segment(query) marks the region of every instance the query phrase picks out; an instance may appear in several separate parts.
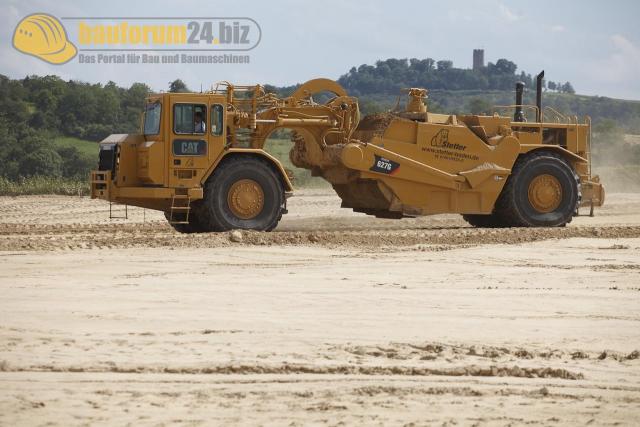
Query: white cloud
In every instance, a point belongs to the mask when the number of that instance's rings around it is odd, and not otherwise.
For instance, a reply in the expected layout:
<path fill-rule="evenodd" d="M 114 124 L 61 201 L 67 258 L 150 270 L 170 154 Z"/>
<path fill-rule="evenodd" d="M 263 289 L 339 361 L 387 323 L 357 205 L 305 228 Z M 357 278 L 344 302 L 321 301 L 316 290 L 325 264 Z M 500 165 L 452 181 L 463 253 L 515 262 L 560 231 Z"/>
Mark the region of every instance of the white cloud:
<path fill-rule="evenodd" d="M 501 16 L 505 19 L 510 22 L 514 22 L 520 20 L 521 16 L 511 10 L 506 6 L 502 3 L 499 4 L 499 9 Z"/>
<path fill-rule="evenodd" d="M 551 32 L 557 33 L 561 32 L 565 32 L 566 31 L 566 27 L 562 26 L 564 25 L 554 25 L 550 28 Z"/>
<path fill-rule="evenodd" d="M 602 65 L 603 79 L 607 81 L 617 81 L 621 83 L 625 81 L 635 80 L 640 73 L 640 47 L 624 36 L 620 34 L 613 34 L 610 38 L 614 51 Z"/>
<path fill-rule="evenodd" d="M 634 73 L 640 73 L 640 48 L 622 35 L 616 34 L 611 37 L 612 42 L 618 51 L 614 56 L 619 57 L 630 66 L 630 71 Z"/>
<path fill-rule="evenodd" d="M 624 35 L 618 33 L 608 37 L 608 42 L 602 46 L 602 56 L 584 62 L 580 70 L 586 82 L 590 84 L 591 88 L 587 93 L 601 95 L 624 99 L 640 99 L 640 81 L 637 77 L 640 73 L 640 44 Z"/>

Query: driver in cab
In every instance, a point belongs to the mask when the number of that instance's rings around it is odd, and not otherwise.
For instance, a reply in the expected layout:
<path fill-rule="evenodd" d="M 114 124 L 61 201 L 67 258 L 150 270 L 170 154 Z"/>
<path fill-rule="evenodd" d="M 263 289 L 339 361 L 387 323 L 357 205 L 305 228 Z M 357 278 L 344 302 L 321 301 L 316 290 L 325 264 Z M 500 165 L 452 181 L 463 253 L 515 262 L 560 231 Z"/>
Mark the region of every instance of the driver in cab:
<path fill-rule="evenodd" d="M 203 117 L 201 111 L 200 113 L 199 111 L 195 113 L 194 118 L 194 133 L 205 133 L 206 129 L 206 125 L 203 121 Z"/>

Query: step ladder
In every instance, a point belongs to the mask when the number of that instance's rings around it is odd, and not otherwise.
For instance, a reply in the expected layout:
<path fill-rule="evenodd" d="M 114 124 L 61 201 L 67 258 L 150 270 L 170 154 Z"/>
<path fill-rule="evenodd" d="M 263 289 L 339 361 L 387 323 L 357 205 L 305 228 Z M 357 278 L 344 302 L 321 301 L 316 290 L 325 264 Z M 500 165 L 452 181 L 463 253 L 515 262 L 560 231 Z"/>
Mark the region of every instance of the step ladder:
<path fill-rule="evenodd" d="M 175 194 L 172 198 L 172 202 L 170 210 L 169 224 L 189 224 L 189 214 L 191 209 L 190 205 L 191 199 L 189 195 L 185 195 Z"/>

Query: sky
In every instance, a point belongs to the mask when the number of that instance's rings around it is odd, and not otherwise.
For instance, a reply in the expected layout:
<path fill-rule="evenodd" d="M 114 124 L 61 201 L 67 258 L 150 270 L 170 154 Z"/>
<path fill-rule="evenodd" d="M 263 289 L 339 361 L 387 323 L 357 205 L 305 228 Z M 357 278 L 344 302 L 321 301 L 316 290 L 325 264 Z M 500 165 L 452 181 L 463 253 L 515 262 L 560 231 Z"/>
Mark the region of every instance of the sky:
<path fill-rule="evenodd" d="M 155 1 L 110 0 L 106 2 L 82 1 L 4 0 L 0 17 L 0 74 L 19 79 L 31 74 L 43 75 L 54 74 L 69 79 L 105 83 L 111 80 L 123 86 L 142 81 L 157 91 L 166 90 L 170 81 L 180 77 L 192 89 L 207 88 L 217 81 L 226 80 L 241 84 L 267 83 L 281 86 L 294 84 L 318 77 L 336 79 L 353 67 L 388 58 L 416 58 L 451 59 L 456 67 L 471 68 L 473 48 L 485 49 L 485 62 L 506 58 L 516 63 L 520 69 L 534 75 L 544 68 L 547 80 L 571 82 L 578 93 L 625 99 L 640 100 L 640 0 L 580 1 L 518 1 L 504 0 L 410 1 L 394 0 L 349 1 L 343 0 L 299 1 L 290 0 L 252 1 L 233 0 Z M 213 17 L 237 16 L 250 17 L 260 25 L 262 36 L 258 45 L 250 53 L 250 64 L 80 64 L 77 57 L 64 65 L 52 65 L 16 51 L 11 42 L 15 27 L 25 15 L 42 11 L 57 17 L 132 17 L 180 17 L 184 16 Z"/>

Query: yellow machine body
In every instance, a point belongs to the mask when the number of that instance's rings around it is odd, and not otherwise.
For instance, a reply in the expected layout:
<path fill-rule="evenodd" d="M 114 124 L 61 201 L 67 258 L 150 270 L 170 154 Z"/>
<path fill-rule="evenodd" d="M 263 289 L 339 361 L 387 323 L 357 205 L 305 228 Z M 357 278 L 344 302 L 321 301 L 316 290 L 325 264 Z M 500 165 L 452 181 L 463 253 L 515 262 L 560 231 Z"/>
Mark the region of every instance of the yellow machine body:
<path fill-rule="evenodd" d="M 532 106 L 540 120 L 529 122 L 499 115 L 451 115 L 430 113 L 425 103 L 427 90 L 415 88 L 406 90 L 408 97 L 405 109 L 360 119 L 357 101 L 335 82 L 325 79 L 316 79 L 303 84 L 290 97 L 280 98 L 265 92 L 262 86 L 236 86 L 226 83 L 207 93 L 162 94 L 150 96 L 146 101 L 144 122 L 140 134 L 112 135 L 101 142 L 101 167 L 92 173 L 92 197 L 171 212 L 178 197 L 187 198 L 187 206 L 174 208 L 188 210 L 192 204 L 203 203 L 214 172 L 227 158 L 258 158 L 273 170 L 287 196 L 293 189 L 290 179 L 280 162 L 263 149 L 270 134 L 277 129 L 292 129 L 291 161 L 298 167 L 306 168 L 330 182 L 348 209 L 390 218 L 443 213 L 490 215 L 496 210 L 496 204 L 517 162 L 532 153 L 545 153 L 569 165 L 579 185 L 579 205 L 600 206 L 604 201 L 604 188 L 597 177 L 592 177 L 590 163 L 590 120 L 563 116 L 552 110 L 547 111 L 554 120 L 544 121 L 544 111 Z M 544 174 L 532 182 L 529 189 L 529 203 L 542 211 L 563 197 L 558 184 Z M 247 191 L 227 197 L 230 207 L 243 196 L 251 206 L 263 206 L 265 194 L 260 185 L 240 185 Z M 195 111 L 199 111 L 207 131 L 196 132 L 188 128 Z M 316 103 L 312 96 L 321 92 L 333 94 L 326 103 Z M 247 223 L 238 222 L 240 228 L 267 229 Z"/>

